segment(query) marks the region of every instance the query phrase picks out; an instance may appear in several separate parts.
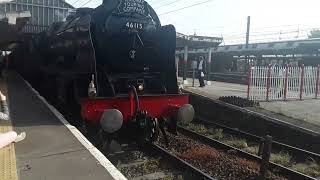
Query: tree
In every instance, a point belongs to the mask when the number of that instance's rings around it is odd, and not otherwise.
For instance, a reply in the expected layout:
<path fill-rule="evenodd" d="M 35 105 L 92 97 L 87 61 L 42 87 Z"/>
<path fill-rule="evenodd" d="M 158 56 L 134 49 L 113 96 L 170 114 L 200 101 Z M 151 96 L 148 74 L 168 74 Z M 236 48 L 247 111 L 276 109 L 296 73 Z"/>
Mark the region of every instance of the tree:
<path fill-rule="evenodd" d="M 311 30 L 309 35 L 308 36 L 309 39 L 316 38 L 320 38 L 320 29 L 313 29 L 315 30 Z"/>

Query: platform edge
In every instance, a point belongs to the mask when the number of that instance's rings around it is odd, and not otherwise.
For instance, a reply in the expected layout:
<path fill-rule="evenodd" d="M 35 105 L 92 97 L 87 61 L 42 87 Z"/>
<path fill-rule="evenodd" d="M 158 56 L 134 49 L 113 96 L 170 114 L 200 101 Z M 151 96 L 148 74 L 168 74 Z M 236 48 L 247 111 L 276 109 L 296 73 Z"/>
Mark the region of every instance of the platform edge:
<path fill-rule="evenodd" d="M 58 110 L 47 102 L 44 97 L 41 96 L 38 91 L 33 88 L 30 84 L 30 83 L 23 79 L 21 75 L 17 73 L 17 74 L 30 89 L 49 109 L 69 130 L 80 142 L 94 157 L 109 173 L 114 179 L 119 180 L 127 180 L 127 179 L 110 161 L 94 146 L 92 144 L 79 130 L 68 122 Z"/>

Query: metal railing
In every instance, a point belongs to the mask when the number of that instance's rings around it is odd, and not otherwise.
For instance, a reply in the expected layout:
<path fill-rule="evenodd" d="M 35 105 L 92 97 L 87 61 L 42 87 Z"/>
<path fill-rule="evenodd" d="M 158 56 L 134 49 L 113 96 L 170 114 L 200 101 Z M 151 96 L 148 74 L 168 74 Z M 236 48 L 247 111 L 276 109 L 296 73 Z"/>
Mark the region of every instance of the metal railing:
<path fill-rule="evenodd" d="M 20 33 L 33 34 L 39 33 L 46 30 L 47 28 L 48 30 L 48 26 L 42 25 L 29 24 L 25 24 L 25 25 L 20 27 L 16 25 L 9 24 L 9 27 L 14 30 L 20 32 Z"/>
<path fill-rule="evenodd" d="M 39 33 L 47 29 L 48 27 L 49 26 L 41 25 L 27 24 L 22 28 L 21 32 L 24 33 L 30 33 L 32 34 Z"/>
<path fill-rule="evenodd" d="M 247 75 L 246 73 L 228 72 L 211 72 L 208 77 L 208 74 L 205 74 L 205 80 L 213 81 L 226 82 L 231 83 L 242 84 L 247 85 Z M 191 70 L 187 70 L 186 74 L 186 78 L 192 78 L 193 76 L 193 71 Z M 183 68 L 179 68 L 178 75 L 179 77 L 183 77 L 183 72 L 184 74 Z M 197 79 L 197 76 L 196 77 Z"/>
<path fill-rule="evenodd" d="M 319 94 L 319 78 L 320 66 L 314 67 L 309 66 L 305 67 L 303 65 L 300 67 L 274 67 L 270 66 L 266 67 L 255 66 L 250 68 L 248 75 L 248 81 L 247 98 L 251 100 L 262 101 L 285 100 L 297 100 L 317 98 Z"/>

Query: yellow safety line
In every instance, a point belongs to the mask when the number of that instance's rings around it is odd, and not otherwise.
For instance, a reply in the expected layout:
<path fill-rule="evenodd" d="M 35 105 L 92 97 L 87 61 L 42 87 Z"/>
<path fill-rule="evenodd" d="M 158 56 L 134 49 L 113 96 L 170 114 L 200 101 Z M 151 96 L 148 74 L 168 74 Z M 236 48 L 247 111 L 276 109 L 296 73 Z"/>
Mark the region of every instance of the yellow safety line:
<path fill-rule="evenodd" d="M 12 142 L 11 144 L 7 146 L 0 149 L 0 180 L 18 180 L 16 165 L 16 160 L 14 144 Z M 6 121 L 0 120 L 0 133 L 2 133 L 10 131 L 13 129 L 12 126 L 11 121 Z M 6 97 L 7 95 L 7 89 L 6 85 L 5 80 L 1 79 L 0 82 L 0 90 Z"/>

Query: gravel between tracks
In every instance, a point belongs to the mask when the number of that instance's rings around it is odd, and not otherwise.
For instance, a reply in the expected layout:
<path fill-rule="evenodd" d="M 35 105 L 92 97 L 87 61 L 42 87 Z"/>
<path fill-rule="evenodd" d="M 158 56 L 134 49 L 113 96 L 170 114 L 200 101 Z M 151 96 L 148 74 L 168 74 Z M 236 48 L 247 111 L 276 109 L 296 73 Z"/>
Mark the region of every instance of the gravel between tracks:
<path fill-rule="evenodd" d="M 234 151 L 224 152 L 215 149 L 207 145 L 198 142 L 186 136 L 180 134 L 180 135 L 175 136 L 171 134 L 168 134 L 170 140 L 168 148 L 165 145 L 164 140 L 161 136 L 157 143 L 163 147 L 164 147 L 178 156 L 189 163 L 210 175 L 216 178 L 221 179 L 235 180 L 244 179 L 242 180 L 256 179 L 258 178 L 260 166 L 257 162 L 245 159 L 237 156 Z M 270 172 L 268 173 L 267 179 L 272 180 L 283 180 L 287 178 L 285 178 Z"/>

